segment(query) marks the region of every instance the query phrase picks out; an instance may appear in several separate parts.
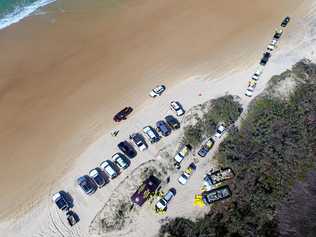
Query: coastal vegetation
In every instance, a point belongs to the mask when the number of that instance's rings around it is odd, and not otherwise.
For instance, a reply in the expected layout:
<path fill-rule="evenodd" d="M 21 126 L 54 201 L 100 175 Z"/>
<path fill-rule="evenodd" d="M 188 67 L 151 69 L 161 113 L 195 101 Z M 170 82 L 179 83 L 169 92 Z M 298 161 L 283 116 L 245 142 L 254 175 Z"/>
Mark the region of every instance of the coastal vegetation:
<path fill-rule="evenodd" d="M 201 117 L 197 117 L 197 122 L 193 125 L 189 125 L 184 128 L 184 134 L 183 141 L 185 144 L 189 144 L 196 148 L 204 139 L 212 136 L 214 133 L 218 124 L 220 123 L 224 123 L 227 125 L 234 123 L 238 118 L 242 111 L 242 107 L 236 98 L 231 95 L 226 95 L 224 96 L 210 101 L 210 102 L 207 108 Z"/>
<path fill-rule="evenodd" d="M 202 237 L 206 236 L 231 237 L 260 236 L 265 237 L 282 236 L 287 237 L 316 236 L 315 222 L 316 218 L 314 212 L 316 205 L 316 175 L 315 170 L 316 147 L 316 65 L 306 60 L 302 60 L 290 69 L 278 76 L 273 77 L 264 93 L 253 101 L 246 116 L 241 123 L 240 127 L 230 131 L 229 135 L 220 146 L 216 158 L 222 165 L 231 167 L 237 175 L 230 183 L 233 195 L 229 200 L 214 204 L 211 208 L 209 213 L 202 218 L 194 220 L 183 218 L 176 218 L 161 226 L 160 236 Z M 186 133 L 187 140 L 192 134 L 203 136 L 203 132 L 198 133 Z M 290 88 L 283 86 L 290 80 L 294 82 Z M 223 112 L 227 118 L 234 122 L 235 118 L 228 116 Z M 284 93 L 286 87 L 288 93 Z"/>

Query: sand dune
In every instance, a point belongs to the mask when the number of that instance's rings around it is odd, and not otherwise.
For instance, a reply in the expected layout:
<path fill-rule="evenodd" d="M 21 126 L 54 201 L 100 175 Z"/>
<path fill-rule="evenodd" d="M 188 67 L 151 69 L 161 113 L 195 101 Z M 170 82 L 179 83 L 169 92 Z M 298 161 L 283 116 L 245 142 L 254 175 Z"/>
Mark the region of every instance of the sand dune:
<path fill-rule="evenodd" d="M 112 118 L 113 113 L 125 105 L 136 107 L 136 112 L 141 109 L 150 88 L 158 83 L 164 83 L 170 86 L 197 73 L 213 72 L 214 77 L 229 69 L 250 64 L 262 53 L 256 49 L 263 46 L 271 36 L 270 32 L 283 16 L 292 13 L 302 1 L 296 0 L 263 1 L 257 0 L 211 0 L 172 0 L 150 1 L 140 0 L 103 3 L 95 1 L 60 1 L 42 10 L 48 14 L 33 16 L 22 22 L 0 31 L 0 134 L 1 154 L 0 187 L 7 191 L 0 196 L 0 217 L 10 217 L 17 212 L 23 212 L 35 205 L 41 196 L 46 193 L 58 178 L 62 177 L 82 151 L 102 134 L 113 127 Z"/>

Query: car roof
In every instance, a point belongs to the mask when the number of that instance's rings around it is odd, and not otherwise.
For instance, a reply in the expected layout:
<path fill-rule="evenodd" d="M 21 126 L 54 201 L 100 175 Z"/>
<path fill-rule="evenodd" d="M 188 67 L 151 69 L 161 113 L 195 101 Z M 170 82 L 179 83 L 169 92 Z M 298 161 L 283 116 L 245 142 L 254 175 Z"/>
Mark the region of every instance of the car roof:
<path fill-rule="evenodd" d="M 178 181 L 183 184 L 186 184 L 188 180 L 188 177 L 186 175 L 182 174 L 179 178 Z"/>
<path fill-rule="evenodd" d="M 169 201 L 174 195 L 172 191 L 170 190 L 165 194 L 164 199 L 167 201 Z"/>
<path fill-rule="evenodd" d="M 58 192 L 54 194 L 52 198 L 53 200 L 54 201 L 55 201 L 61 197 L 63 196 L 60 194 L 62 193 Z"/>

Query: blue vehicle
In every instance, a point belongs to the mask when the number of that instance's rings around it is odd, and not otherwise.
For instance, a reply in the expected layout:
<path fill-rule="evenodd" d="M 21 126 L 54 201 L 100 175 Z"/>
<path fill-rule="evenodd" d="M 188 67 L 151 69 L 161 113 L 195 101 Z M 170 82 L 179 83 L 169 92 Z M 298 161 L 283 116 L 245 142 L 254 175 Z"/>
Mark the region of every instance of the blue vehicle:
<path fill-rule="evenodd" d="M 86 175 L 79 177 L 77 180 L 78 185 L 79 185 L 84 192 L 89 195 L 93 194 L 97 190 L 97 186 L 94 182 L 88 175 Z"/>
<path fill-rule="evenodd" d="M 64 191 L 60 191 L 60 192 L 54 194 L 52 198 L 53 201 L 57 206 L 60 210 L 65 211 L 69 210 L 70 206 L 71 208 L 71 204 L 68 200 L 66 196 L 66 193 Z"/>
<path fill-rule="evenodd" d="M 108 181 L 105 177 L 102 172 L 99 168 L 96 168 L 92 170 L 89 173 L 89 175 L 93 180 L 99 188 L 103 187 L 107 182 Z"/>
<path fill-rule="evenodd" d="M 166 136 L 170 135 L 171 131 L 171 129 L 167 124 L 165 121 L 161 120 L 156 123 L 156 124 L 158 132 L 160 132 L 163 136 L 167 137 Z"/>
<path fill-rule="evenodd" d="M 134 158 L 137 154 L 137 153 L 133 146 L 126 140 L 121 142 L 117 145 L 118 147 L 126 156 L 130 158 Z"/>

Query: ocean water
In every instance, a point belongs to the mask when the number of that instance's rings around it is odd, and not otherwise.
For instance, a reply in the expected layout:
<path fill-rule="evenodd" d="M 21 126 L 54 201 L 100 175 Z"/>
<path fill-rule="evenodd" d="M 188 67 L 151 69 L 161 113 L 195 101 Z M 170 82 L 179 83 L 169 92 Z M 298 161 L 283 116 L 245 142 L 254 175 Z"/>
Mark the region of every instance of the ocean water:
<path fill-rule="evenodd" d="M 19 21 L 28 16 L 41 7 L 56 1 L 57 0 L 0 0 L 0 30 L 13 24 Z"/>

